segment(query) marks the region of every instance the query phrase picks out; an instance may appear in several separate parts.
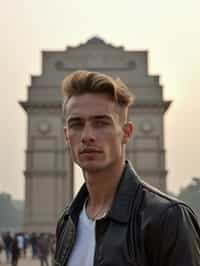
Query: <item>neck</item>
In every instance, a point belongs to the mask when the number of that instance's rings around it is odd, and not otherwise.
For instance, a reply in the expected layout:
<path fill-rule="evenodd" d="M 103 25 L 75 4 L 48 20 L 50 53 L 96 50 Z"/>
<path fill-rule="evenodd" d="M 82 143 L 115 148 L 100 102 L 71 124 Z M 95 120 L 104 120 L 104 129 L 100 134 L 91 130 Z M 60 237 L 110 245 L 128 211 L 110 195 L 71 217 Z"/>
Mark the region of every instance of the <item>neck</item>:
<path fill-rule="evenodd" d="M 119 167 L 113 169 L 109 167 L 109 171 L 97 171 L 93 173 L 85 172 L 84 175 L 86 184 L 89 194 L 88 202 L 87 207 L 86 209 L 89 217 L 93 218 L 98 212 L 102 214 L 110 209 L 121 176 L 123 171 L 124 166 L 124 162 L 117 166 Z"/>

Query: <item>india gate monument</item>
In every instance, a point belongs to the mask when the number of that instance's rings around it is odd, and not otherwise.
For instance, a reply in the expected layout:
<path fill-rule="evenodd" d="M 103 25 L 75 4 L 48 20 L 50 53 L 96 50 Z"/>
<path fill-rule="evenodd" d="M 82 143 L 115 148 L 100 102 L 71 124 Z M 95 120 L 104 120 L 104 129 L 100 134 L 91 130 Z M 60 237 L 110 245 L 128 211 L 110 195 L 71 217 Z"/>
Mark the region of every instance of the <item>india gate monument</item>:
<path fill-rule="evenodd" d="M 64 124 L 62 112 L 62 105 L 61 82 L 66 75 L 77 70 L 86 70 L 100 72 L 107 74 L 115 78 L 120 77 L 133 92 L 136 98 L 134 106 L 130 110 L 129 117 L 134 123 L 134 136 L 127 146 L 127 156 L 132 162 L 139 175 L 147 182 L 166 192 L 166 180 L 167 172 L 165 166 L 164 123 L 164 115 L 170 105 L 170 101 L 163 100 L 163 88 L 159 81 L 159 76 L 148 74 L 148 51 L 130 51 L 120 46 L 118 47 L 107 43 L 99 38 L 95 37 L 82 44 L 72 47 L 68 47 L 63 51 L 42 51 L 42 73 L 38 76 L 31 76 L 31 83 L 28 87 L 28 100 L 20 103 L 26 112 L 28 121 L 27 130 L 26 167 L 24 172 L 25 178 L 25 212 L 24 231 L 29 232 L 55 232 L 56 222 L 64 207 L 72 198 L 73 194 L 73 179 L 74 167 L 65 143 L 63 129 Z"/>

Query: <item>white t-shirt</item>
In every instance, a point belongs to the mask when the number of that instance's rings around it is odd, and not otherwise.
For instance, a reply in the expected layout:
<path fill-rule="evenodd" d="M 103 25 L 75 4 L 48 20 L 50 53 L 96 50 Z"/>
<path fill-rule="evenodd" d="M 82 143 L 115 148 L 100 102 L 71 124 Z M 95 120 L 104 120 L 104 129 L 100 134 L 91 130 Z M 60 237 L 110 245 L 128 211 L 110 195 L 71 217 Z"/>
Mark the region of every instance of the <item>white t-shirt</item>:
<path fill-rule="evenodd" d="M 92 220 L 88 218 L 86 211 L 85 204 L 80 214 L 78 224 L 76 241 L 73 248 L 68 261 L 67 266 L 93 266 L 94 264 L 95 241 L 95 221 Z"/>
<path fill-rule="evenodd" d="M 24 239 L 22 235 L 18 235 L 17 238 L 18 248 L 23 249 L 24 245 Z"/>

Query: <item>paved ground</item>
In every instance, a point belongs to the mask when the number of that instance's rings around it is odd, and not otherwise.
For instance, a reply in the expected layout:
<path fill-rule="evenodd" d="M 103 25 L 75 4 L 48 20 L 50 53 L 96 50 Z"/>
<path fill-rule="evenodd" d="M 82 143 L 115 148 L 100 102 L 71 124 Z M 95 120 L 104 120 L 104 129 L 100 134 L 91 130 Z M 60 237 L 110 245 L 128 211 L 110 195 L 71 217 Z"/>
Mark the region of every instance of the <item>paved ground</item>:
<path fill-rule="evenodd" d="M 20 258 L 18 262 L 18 265 L 16 266 L 40 266 L 40 264 L 39 259 L 32 259 L 30 255 L 29 255 L 25 258 Z M 3 254 L 1 254 L 1 259 L 0 257 L 1 261 L 0 266 L 10 266 L 11 264 L 4 263 L 6 262 L 5 255 Z M 51 261 L 49 257 L 49 266 L 51 266 Z"/>

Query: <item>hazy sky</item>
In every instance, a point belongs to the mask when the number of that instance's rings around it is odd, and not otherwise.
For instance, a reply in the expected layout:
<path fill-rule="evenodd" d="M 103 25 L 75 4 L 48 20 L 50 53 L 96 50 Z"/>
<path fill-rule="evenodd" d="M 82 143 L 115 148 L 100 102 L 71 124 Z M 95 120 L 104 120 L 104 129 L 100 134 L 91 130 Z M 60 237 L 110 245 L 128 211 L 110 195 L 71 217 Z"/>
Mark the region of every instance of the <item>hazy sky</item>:
<path fill-rule="evenodd" d="M 161 75 L 161 83 L 164 87 L 164 96 L 166 100 L 173 100 L 173 103 L 165 116 L 165 127 L 166 165 L 169 172 L 168 177 L 168 187 L 170 191 L 177 192 L 182 187 L 188 184 L 193 176 L 200 176 L 200 45 L 200 18 L 199 14 L 200 0 L 159 0 L 143 1 L 125 0 L 121 1 L 111 0 L 85 0 L 75 1 L 29 0 L 5 1 L 1 0 L 0 19 L 0 82 L 1 86 L 0 109 L 0 191 L 10 192 L 15 198 L 24 198 L 24 180 L 23 171 L 25 167 L 26 131 L 26 115 L 19 105 L 17 101 L 27 99 L 27 87 L 30 83 L 30 75 L 41 75 L 41 50 L 63 50 L 69 45 L 77 45 L 96 35 L 117 46 L 122 45 L 128 50 L 149 50 L 149 73 Z"/>

